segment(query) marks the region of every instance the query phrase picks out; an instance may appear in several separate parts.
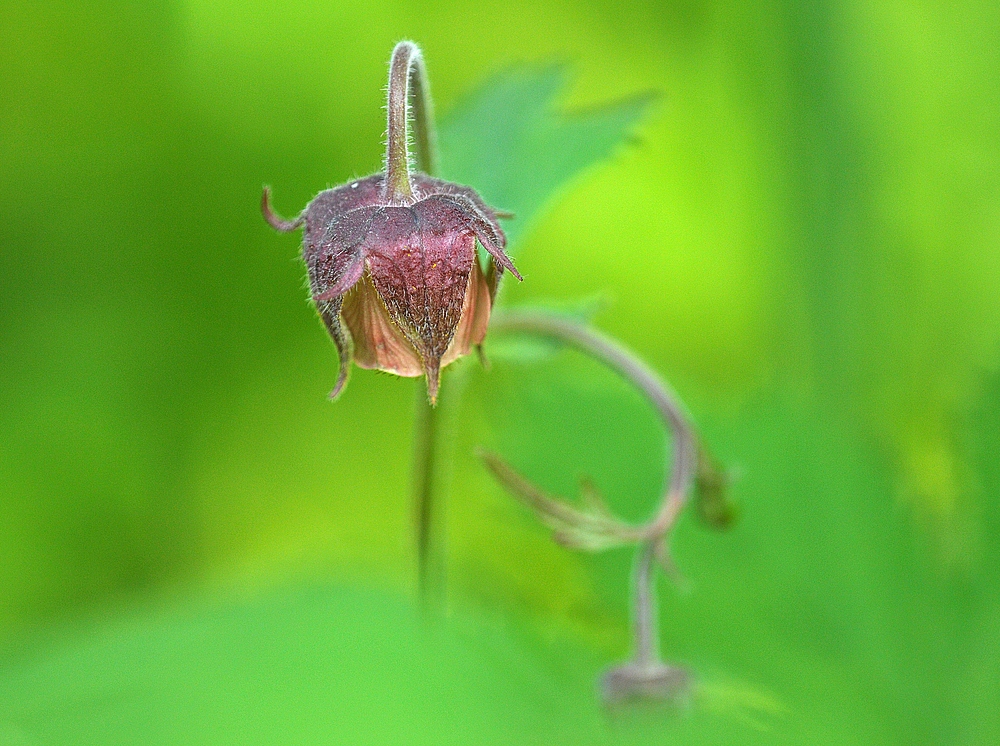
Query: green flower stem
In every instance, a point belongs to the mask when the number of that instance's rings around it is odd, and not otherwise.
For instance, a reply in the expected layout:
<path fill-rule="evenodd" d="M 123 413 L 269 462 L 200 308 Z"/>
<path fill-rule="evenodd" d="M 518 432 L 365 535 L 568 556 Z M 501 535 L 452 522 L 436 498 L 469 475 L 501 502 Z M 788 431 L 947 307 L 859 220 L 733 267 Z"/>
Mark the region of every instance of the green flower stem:
<path fill-rule="evenodd" d="M 413 507 L 412 505 L 417 557 L 417 579 L 419 596 L 426 600 L 431 592 L 433 581 L 431 577 L 433 528 L 436 515 L 434 495 L 437 463 L 439 410 L 430 403 L 422 386 L 418 386 L 414 430 Z"/>

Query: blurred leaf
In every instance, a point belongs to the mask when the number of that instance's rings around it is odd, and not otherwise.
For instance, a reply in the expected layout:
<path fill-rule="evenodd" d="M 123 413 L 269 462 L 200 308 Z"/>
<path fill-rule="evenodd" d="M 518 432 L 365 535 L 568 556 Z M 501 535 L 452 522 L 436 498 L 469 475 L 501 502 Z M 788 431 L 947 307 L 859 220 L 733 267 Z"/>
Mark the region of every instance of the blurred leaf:
<path fill-rule="evenodd" d="M 646 112 L 654 98 L 651 94 L 638 96 L 588 112 L 565 114 L 556 111 L 555 102 L 565 85 L 565 73 L 559 66 L 540 69 L 514 70 L 490 80 L 442 123 L 440 132 L 441 172 L 445 178 L 476 187 L 489 204 L 514 213 L 515 219 L 506 222 L 504 227 L 513 249 L 517 250 L 517 241 L 556 191 L 583 170 L 608 156 L 621 142 Z"/>
<path fill-rule="evenodd" d="M 597 714 L 589 710 L 589 688 L 584 677 L 549 670 L 517 635 L 499 625 L 465 615 L 442 626 L 422 624 L 419 613 L 399 596 L 331 587 L 317 587 L 279 594 L 250 603 L 206 604 L 179 611 L 153 612 L 69 633 L 66 638 L 40 647 L 30 658 L 0 673 L 0 734 L 20 734 L 21 742 L 72 744 L 262 744 L 317 743 L 369 744 L 516 743 L 527 733 L 548 742 L 562 732 L 578 740 L 594 729 Z M 550 707 L 563 714 L 554 721 L 546 713 Z"/>
<path fill-rule="evenodd" d="M 337 744 L 606 744 L 609 733 L 593 697 L 593 678 L 601 665 L 587 649 L 572 641 L 543 643 L 499 618 L 461 611 L 433 625 L 405 600 L 397 595 L 319 585 L 243 603 L 205 603 L 183 610 L 149 611 L 124 620 L 64 632 L 62 637 L 37 647 L 29 656 L 0 670 L 0 744 L 198 745 Z M 713 702 L 719 698 L 708 685 L 703 708 L 700 688 L 696 690 L 697 708 L 681 717 L 657 718 L 618 734 L 617 743 L 728 743 L 748 728 Z"/>

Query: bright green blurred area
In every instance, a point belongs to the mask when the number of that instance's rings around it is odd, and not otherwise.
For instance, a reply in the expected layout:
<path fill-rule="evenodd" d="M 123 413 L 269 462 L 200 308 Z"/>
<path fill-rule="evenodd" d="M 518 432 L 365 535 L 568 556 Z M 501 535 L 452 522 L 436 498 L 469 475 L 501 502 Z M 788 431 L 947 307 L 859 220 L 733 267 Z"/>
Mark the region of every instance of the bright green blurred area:
<path fill-rule="evenodd" d="M 497 356 L 489 373 L 471 361 L 456 428 L 447 518 L 449 618 L 431 631 L 413 614 L 408 482 L 414 382 L 356 370 L 341 401 L 327 403 L 337 358 L 307 302 L 296 239 L 271 233 L 258 214 L 261 184 L 273 184 L 278 210 L 293 215 L 318 190 L 379 168 L 386 64 L 393 42 L 408 36 L 424 46 L 438 112 L 444 120 L 485 79 L 516 64 L 566 62 L 573 74 L 560 105 L 584 109 L 652 91 L 661 97 L 614 158 L 573 181 L 532 225 L 517 224 L 516 258 L 526 282 L 505 288 L 507 303 L 608 297 L 597 323 L 644 356 L 684 397 L 718 456 L 738 470 L 742 523 L 723 535 L 685 519 L 674 544 L 689 590 L 661 589 L 664 655 L 692 666 L 702 683 L 691 711 L 648 726 L 655 743 L 995 743 L 1000 741 L 1000 95 L 1000 9 L 988 2 L 637 3 L 189 2 L 0 3 L 0 714 L 0 743 L 604 743 L 648 734 L 606 722 L 593 699 L 592 678 L 627 653 L 627 555 L 580 556 L 559 547 L 489 480 L 470 450 L 487 443 L 548 488 L 570 496 L 589 474 L 623 514 L 641 518 L 657 498 L 664 439 L 643 402 L 610 374 L 568 353 L 534 366 Z"/>

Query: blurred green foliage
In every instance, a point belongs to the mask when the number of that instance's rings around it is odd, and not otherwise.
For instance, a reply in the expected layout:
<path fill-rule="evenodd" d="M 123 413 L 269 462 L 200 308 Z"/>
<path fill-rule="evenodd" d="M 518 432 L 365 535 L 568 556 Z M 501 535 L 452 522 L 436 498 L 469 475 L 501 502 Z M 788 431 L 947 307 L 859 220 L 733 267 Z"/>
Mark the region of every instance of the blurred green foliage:
<path fill-rule="evenodd" d="M 1000 332 L 1000 13 L 993 3 L 601 2 L 188 2 L 3 2 L 0 6 L 0 634 L 0 743 L 553 742 L 995 743 L 1000 740 L 1000 380 L 996 367 Z M 634 141 L 566 188 L 537 218 L 513 223 L 524 284 L 506 286 L 506 302 L 568 301 L 604 293 L 612 300 L 596 320 L 671 378 L 722 461 L 739 469 L 740 524 L 721 535 L 684 520 L 674 546 L 689 591 L 662 590 L 664 655 L 694 667 L 700 680 L 691 711 L 654 723 L 607 722 L 593 701 L 593 677 L 627 652 L 626 555 L 578 556 L 560 548 L 491 482 L 470 453 L 477 442 L 495 449 L 548 489 L 570 495 L 586 474 L 624 515 L 642 517 L 660 490 L 663 436 L 639 397 L 607 372 L 568 352 L 527 363 L 498 354 L 489 373 L 467 360 L 447 512 L 449 619 L 428 627 L 413 614 L 407 490 L 413 382 L 357 371 L 339 403 L 326 403 L 336 357 L 308 305 L 294 239 L 272 235 L 256 211 L 262 183 L 274 185 L 278 209 L 289 215 L 322 188 L 378 168 L 386 57 L 403 36 L 423 44 L 444 132 L 461 132 L 479 84 L 514 64 L 567 61 L 575 75 L 559 104 L 570 112 L 662 91 Z M 538 128 L 539 173 L 553 174 L 562 163 Z M 523 212 L 542 207 L 545 189 L 516 204 L 496 203 Z"/>

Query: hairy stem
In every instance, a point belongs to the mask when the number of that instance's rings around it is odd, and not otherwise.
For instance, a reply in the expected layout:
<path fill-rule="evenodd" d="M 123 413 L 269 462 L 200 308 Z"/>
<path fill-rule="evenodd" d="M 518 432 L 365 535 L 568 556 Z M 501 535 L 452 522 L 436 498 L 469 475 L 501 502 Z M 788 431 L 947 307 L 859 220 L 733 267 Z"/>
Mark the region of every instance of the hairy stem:
<path fill-rule="evenodd" d="M 391 56 L 388 87 L 385 180 L 386 197 L 394 201 L 404 202 L 412 198 L 413 194 L 410 179 L 410 140 L 409 125 L 412 117 L 414 129 L 415 158 L 418 169 L 432 175 L 436 168 L 436 140 L 433 121 L 433 112 L 425 67 L 419 47 L 412 42 L 404 41 L 397 44 Z"/>
<path fill-rule="evenodd" d="M 410 123 L 413 123 L 416 167 L 431 176 L 437 168 L 436 141 L 432 103 L 422 53 L 417 45 L 408 40 L 397 43 L 391 55 L 388 86 L 385 179 L 386 198 L 403 203 L 414 199 L 410 177 Z M 419 595 L 426 601 L 433 583 L 432 570 L 434 523 L 441 507 L 435 504 L 440 416 L 424 392 L 419 391 L 414 425 L 413 514 L 417 559 L 417 579 Z"/>

